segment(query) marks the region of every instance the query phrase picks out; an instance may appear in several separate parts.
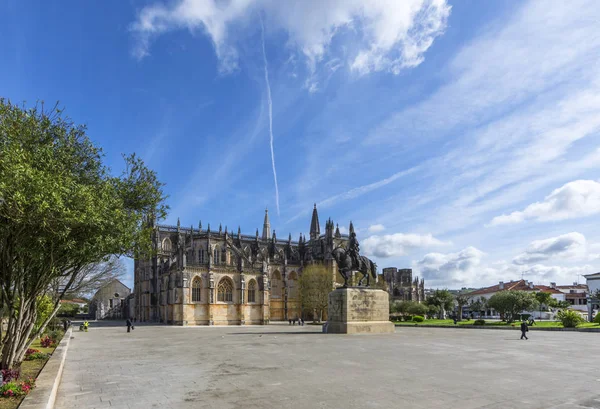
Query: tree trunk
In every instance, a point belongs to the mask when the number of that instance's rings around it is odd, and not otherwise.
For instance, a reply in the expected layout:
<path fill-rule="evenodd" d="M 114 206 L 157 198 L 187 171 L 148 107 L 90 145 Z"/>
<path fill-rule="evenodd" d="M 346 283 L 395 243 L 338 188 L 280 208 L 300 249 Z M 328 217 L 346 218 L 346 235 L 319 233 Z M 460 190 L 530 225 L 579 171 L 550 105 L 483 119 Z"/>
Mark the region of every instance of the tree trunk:
<path fill-rule="evenodd" d="M 55 306 L 54 310 L 53 311 L 45 321 L 41 324 L 39 329 L 32 335 L 27 343 L 27 347 L 25 348 L 29 348 L 34 341 L 43 334 L 44 331 L 51 320 L 55 317 L 57 313 L 60 308 L 60 300 Z"/>

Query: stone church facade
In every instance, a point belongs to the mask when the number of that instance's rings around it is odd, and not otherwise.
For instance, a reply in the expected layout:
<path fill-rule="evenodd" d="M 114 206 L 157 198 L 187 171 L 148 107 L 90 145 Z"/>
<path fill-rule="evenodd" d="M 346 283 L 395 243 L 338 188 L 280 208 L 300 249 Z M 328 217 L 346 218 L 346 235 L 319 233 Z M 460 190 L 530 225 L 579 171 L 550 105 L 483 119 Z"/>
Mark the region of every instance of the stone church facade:
<path fill-rule="evenodd" d="M 396 300 L 422 302 L 425 300 L 425 290 L 424 279 L 419 280 L 418 276 L 413 279 L 412 269 L 399 269 L 394 267 L 383 268 L 383 277 L 387 285 L 388 291 L 392 299 Z"/>
<path fill-rule="evenodd" d="M 325 233 L 321 235 L 316 204 L 312 212 L 309 240 L 302 233 L 297 241 L 293 241 L 290 234 L 286 240 L 277 239 L 275 230 L 271 231 L 268 211 L 265 212 L 262 234 L 244 235 L 239 227 L 236 234 L 225 229 L 212 230 L 209 224 L 205 230 L 200 222 L 198 227 L 183 228 L 178 221 L 176 226 L 153 224 L 153 244 L 156 254 L 148 259 L 136 259 L 134 263 L 135 318 L 142 321 L 161 322 L 177 325 L 224 325 L 267 324 L 271 321 L 294 319 L 302 314 L 297 283 L 305 265 L 316 263 L 325 265 L 332 278 L 332 289 L 335 284 L 337 269 L 330 253 L 336 247 L 345 247 L 348 239 L 331 220 L 327 220 Z"/>

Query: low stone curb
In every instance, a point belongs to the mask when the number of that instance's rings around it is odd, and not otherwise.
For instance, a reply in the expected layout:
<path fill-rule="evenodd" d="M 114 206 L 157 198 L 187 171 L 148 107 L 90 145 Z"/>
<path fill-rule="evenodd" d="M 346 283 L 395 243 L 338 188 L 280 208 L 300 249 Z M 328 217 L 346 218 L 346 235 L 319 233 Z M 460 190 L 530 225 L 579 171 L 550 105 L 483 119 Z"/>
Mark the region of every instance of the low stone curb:
<path fill-rule="evenodd" d="M 521 330 L 518 326 L 513 327 L 489 326 L 461 325 L 452 326 L 440 325 L 407 325 L 395 324 L 395 327 L 401 327 L 412 328 L 416 327 L 427 328 L 435 328 L 458 329 L 486 329 L 499 330 Z M 537 331 L 564 331 L 587 332 L 600 332 L 600 328 L 561 328 L 543 327 L 539 327 L 529 326 L 527 329 Z"/>
<path fill-rule="evenodd" d="M 39 374 L 36 380 L 36 386 L 25 398 L 20 405 L 18 409 L 53 409 L 57 394 L 58 387 L 61 380 L 63 369 L 72 332 L 72 326 L 67 331 L 50 358 Z"/>

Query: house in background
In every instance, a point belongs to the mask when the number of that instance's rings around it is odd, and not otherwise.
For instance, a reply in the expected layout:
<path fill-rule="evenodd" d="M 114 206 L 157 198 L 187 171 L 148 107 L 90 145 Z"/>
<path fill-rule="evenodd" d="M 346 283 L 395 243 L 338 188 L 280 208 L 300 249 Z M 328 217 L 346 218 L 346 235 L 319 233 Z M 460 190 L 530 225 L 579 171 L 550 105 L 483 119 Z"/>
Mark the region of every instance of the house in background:
<path fill-rule="evenodd" d="M 496 285 L 479 289 L 466 294 L 471 302 L 482 297 L 488 300 L 495 294 L 502 291 L 511 290 L 516 291 L 539 292 L 550 293 L 552 297 L 558 301 L 566 301 L 566 294 L 551 286 L 539 285 L 534 285 L 534 283 L 523 279 L 522 280 L 505 282 L 501 281 Z M 551 318 L 550 313 L 537 311 L 532 311 L 531 314 L 538 319 L 540 316 L 545 319 Z M 488 308 L 483 315 L 486 317 L 491 317 L 496 318 L 500 316 L 495 310 Z"/>
<path fill-rule="evenodd" d="M 575 282 L 571 285 L 556 285 L 556 283 L 550 283 L 552 288 L 554 288 L 564 293 L 566 301 L 567 301 L 572 305 L 571 309 L 573 309 L 585 313 L 588 309 L 587 305 L 588 291 L 588 286 L 585 284 L 579 284 Z"/>
<path fill-rule="evenodd" d="M 95 294 L 90 303 L 90 316 L 94 319 L 119 319 L 127 317 L 125 300 L 130 296 L 131 290 L 120 281 L 118 279 L 114 279 L 99 289 Z"/>

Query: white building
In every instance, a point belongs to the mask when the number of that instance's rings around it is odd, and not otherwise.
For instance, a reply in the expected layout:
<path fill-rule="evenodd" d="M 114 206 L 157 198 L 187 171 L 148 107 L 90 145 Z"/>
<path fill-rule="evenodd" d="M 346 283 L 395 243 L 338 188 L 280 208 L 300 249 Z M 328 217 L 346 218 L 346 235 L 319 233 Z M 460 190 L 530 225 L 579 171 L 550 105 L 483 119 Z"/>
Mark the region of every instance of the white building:
<path fill-rule="evenodd" d="M 589 292 L 588 303 L 588 320 L 592 321 L 594 314 L 594 310 L 598 310 L 600 302 L 598 299 L 593 298 L 600 290 L 600 273 L 596 273 L 594 274 L 584 275 L 588 288 Z"/>
<path fill-rule="evenodd" d="M 571 285 L 556 285 L 556 283 L 551 283 L 551 288 L 555 288 L 565 294 L 565 298 L 571 305 L 570 309 L 576 310 L 585 314 L 588 310 L 587 304 L 588 292 L 588 286 L 585 284 L 579 284 L 575 282 Z"/>
<path fill-rule="evenodd" d="M 523 280 L 505 282 L 501 281 L 496 285 L 479 289 L 466 294 L 470 300 L 475 300 L 481 297 L 488 300 L 495 294 L 499 292 L 509 290 L 518 291 L 539 292 L 550 293 L 552 297 L 558 301 L 566 301 L 566 294 L 551 286 L 539 285 L 534 285 L 534 283 L 521 279 Z M 488 308 L 483 315 L 486 317 L 498 318 L 499 314 L 494 310 Z M 541 317 L 545 319 L 553 318 L 551 313 L 546 313 L 542 312 Z M 540 311 L 532 311 L 531 314 L 538 319 L 540 316 Z"/>

